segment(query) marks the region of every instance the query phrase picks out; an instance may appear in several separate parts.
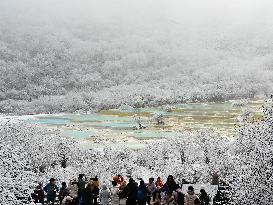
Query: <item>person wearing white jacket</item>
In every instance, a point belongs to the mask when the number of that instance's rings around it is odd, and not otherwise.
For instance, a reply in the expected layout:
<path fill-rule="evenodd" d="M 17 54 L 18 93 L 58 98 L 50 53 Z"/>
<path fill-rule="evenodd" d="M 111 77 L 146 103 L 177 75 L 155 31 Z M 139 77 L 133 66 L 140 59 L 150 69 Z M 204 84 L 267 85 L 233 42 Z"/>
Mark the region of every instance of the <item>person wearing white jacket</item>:
<path fill-rule="evenodd" d="M 121 204 L 118 202 L 120 202 L 119 197 L 119 187 L 117 186 L 117 182 L 115 181 L 112 182 L 113 187 L 111 189 L 111 205 L 117 205 Z"/>
<path fill-rule="evenodd" d="M 106 184 L 102 185 L 102 189 L 99 195 L 100 203 L 102 205 L 109 205 L 110 193 L 110 191 L 108 190 L 106 185 L 104 185 Z"/>

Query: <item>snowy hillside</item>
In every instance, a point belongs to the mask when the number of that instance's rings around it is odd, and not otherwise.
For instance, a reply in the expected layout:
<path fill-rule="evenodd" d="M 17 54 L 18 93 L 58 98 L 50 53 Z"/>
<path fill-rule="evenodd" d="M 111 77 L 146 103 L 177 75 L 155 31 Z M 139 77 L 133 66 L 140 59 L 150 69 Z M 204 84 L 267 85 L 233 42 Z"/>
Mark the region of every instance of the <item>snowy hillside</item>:
<path fill-rule="evenodd" d="M 270 10 L 264 10 L 268 4 L 257 5 L 254 10 L 255 0 L 252 5 L 242 1 L 235 10 L 216 3 L 214 7 L 201 3 L 197 6 L 186 1 L 180 4 L 167 4 L 164 0 L 158 2 L 158 8 L 150 7 L 154 1 L 131 2 L 132 5 L 120 0 L 117 4 L 104 1 L 80 1 L 76 4 L 73 0 L 56 2 L 50 0 L 37 3 L 32 0 L 24 0 L 18 5 L 15 0 L 0 2 L 0 112 L 17 114 L 72 112 L 79 110 L 95 110 L 116 107 L 125 103 L 136 107 L 190 101 L 221 101 L 229 99 L 270 95 L 273 86 L 272 53 L 272 20 L 269 16 Z M 230 12 L 228 16 L 222 17 L 217 21 L 213 20 L 222 11 Z"/>

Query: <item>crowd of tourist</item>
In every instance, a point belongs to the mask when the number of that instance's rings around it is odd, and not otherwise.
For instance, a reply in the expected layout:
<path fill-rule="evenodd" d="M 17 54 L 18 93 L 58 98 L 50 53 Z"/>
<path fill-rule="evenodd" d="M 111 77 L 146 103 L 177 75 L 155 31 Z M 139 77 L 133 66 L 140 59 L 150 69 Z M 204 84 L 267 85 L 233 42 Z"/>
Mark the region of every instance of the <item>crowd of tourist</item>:
<path fill-rule="evenodd" d="M 168 176 L 165 184 L 159 176 L 156 180 L 150 177 L 147 183 L 142 179 L 140 179 L 138 184 L 133 178 L 129 178 L 128 184 L 125 179 L 125 178 L 120 175 L 114 176 L 110 185 L 105 182 L 100 183 L 99 179 L 97 177 L 87 180 L 84 174 L 80 174 L 78 180 L 70 181 L 68 186 L 66 182 L 62 182 L 60 188 L 56 185 L 56 181 L 53 177 L 44 188 L 40 183 L 35 189 L 31 196 L 33 203 L 45 205 L 46 204 L 75 205 L 133 205 L 198 205 L 221 204 L 226 204 L 221 201 L 220 190 L 212 200 L 208 193 L 203 189 L 197 190 L 201 193 L 196 194 L 193 186 L 188 186 L 187 191 L 182 192 L 182 187 L 177 183 L 172 175 Z"/>

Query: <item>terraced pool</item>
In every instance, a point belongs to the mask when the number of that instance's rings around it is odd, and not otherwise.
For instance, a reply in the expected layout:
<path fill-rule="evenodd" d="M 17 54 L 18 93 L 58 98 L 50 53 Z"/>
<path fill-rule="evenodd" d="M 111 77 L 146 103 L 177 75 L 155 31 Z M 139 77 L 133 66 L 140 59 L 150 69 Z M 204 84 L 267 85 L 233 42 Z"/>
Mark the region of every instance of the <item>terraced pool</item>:
<path fill-rule="evenodd" d="M 254 116 L 259 117 L 260 113 L 260 109 L 263 103 L 263 100 L 250 100 L 246 103 L 236 107 L 233 102 L 215 103 L 199 103 L 177 104 L 172 107 L 171 111 L 160 107 L 154 107 L 122 109 L 117 109 L 105 110 L 92 114 L 66 114 L 37 116 L 31 122 L 50 127 L 61 129 L 63 135 L 83 140 L 85 145 L 94 146 L 99 144 L 92 143 L 94 138 L 109 138 L 109 145 L 113 145 L 116 143 L 119 145 L 124 144 L 124 146 L 136 146 L 144 140 L 152 140 L 156 138 L 160 138 L 173 136 L 177 136 L 184 131 L 206 129 L 212 129 L 223 135 L 233 135 L 234 127 L 237 122 L 237 118 L 245 109 L 252 110 Z M 156 115 L 161 115 L 161 119 L 162 123 L 157 124 L 157 120 L 153 120 Z M 144 129 L 139 129 L 139 123 L 146 128 Z"/>

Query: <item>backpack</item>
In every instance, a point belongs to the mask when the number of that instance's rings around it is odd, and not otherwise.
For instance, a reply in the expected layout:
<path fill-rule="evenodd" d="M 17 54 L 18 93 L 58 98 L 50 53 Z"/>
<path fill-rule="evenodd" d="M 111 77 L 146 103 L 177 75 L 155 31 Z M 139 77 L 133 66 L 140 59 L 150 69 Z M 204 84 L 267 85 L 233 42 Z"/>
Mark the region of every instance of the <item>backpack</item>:
<path fill-rule="evenodd" d="M 143 189 L 139 189 L 137 193 L 137 199 L 144 199 L 145 198 L 144 191 Z"/>
<path fill-rule="evenodd" d="M 56 189 L 57 189 L 56 185 L 49 185 L 48 191 L 47 194 L 49 196 L 55 196 L 56 194 Z"/>

